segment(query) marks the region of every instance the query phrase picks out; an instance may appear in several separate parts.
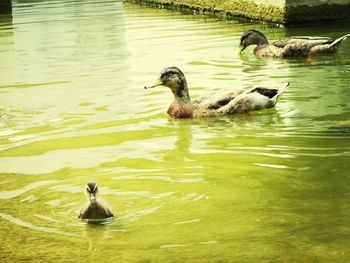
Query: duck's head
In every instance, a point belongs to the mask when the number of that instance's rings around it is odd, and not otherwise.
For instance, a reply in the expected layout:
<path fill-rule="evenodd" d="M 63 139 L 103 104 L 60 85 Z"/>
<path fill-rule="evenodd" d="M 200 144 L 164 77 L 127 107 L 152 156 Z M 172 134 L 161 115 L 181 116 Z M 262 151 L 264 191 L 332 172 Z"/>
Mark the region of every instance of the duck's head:
<path fill-rule="evenodd" d="M 180 98 L 185 98 L 189 99 L 189 96 L 187 86 L 187 82 L 183 72 L 178 68 L 176 67 L 169 67 L 162 70 L 157 78 L 154 82 L 149 85 L 144 87 L 145 89 L 152 88 L 159 86 L 165 86 L 170 88 L 175 96 L 175 97 Z"/>
<path fill-rule="evenodd" d="M 95 202 L 96 201 L 96 197 L 98 189 L 98 187 L 96 183 L 97 182 L 88 182 L 86 185 L 86 193 L 88 198 L 91 202 Z"/>
<path fill-rule="evenodd" d="M 240 42 L 240 52 L 241 52 L 247 47 L 250 45 L 267 45 L 268 43 L 268 41 L 264 34 L 257 30 L 251 29 L 246 31 L 245 31 L 242 36 Z"/>

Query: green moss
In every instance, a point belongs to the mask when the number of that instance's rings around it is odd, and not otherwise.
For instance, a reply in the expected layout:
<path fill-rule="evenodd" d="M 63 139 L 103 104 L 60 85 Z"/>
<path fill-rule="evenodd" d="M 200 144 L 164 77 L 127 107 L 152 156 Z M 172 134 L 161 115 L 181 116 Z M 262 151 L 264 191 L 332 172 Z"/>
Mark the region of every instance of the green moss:
<path fill-rule="evenodd" d="M 215 0 L 217 1 L 209 0 L 126 0 L 127 2 L 131 2 L 162 5 L 167 8 L 172 8 L 189 9 L 196 10 L 200 12 L 212 14 L 220 14 L 224 16 L 246 17 L 254 19 L 280 23 L 285 23 L 285 9 L 276 6 L 268 5 L 258 5 L 250 0 Z"/>
<path fill-rule="evenodd" d="M 346 5 L 325 4 L 317 6 L 300 5 L 294 6 L 287 3 L 286 7 L 282 7 L 265 4 L 257 4 L 251 0 L 123 0 L 127 2 L 134 2 L 142 4 L 157 5 L 161 5 L 166 8 L 175 9 L 173 8 L 195 10 L 202 13 L 236 17 L 244 17 L 271 22 L 286 24 L 309 23 L 315 21 L 317 22 L 322 21 L 327 22 L 331 20 L 349 19 L 350 9 L 350 4 Z"/>

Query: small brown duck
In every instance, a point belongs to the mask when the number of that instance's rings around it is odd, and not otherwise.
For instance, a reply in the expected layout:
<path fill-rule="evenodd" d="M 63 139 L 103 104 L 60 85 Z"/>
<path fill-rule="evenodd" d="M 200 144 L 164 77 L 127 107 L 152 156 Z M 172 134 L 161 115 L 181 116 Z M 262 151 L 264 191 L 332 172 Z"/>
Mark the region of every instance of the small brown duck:
<path fill-rule="evenodd" d="M 167 113 L 174 118 L 193 118 L 208 117 L 228 115 L 239 113 L 245 113 L 251 111 L 264 109 L 273 107 L 276 104 L 279 97 L 288 87 L 290 83 L 286 83 L 279 89 L 274 89 L 258 87 L 244 90 L 240 89 L 213 94 L 210 95 L 191 102 L 190 96 L 188 91 L 187 82 L 183 72 L 178 67 L 168 67 L 161 71 L 160 75 L 155 82 L 148 86 L 143 87 L 146 89 L 161 86 L 165 86 L 170 88 L 174 96 L 174 100 L 168 109 Z"/>
<path fill-rule="evenodd" d="M 298 57 L 302 56 L 306 57 L 311 55 L 318 54 L 336 53 L 340 46 L 341 42 L 350 36 L 350 33 L 338 38 L 324 37 L 298 36 L 290 37 L 281 39 L 270 44 L 264 34 L 257 30 L 251 29 L 244 32 L 241 38 L 240 43 L 241 52 L 250 45 L 256 45 L 256 46 L 253 52 L 258 57 Z"/>
<path fill-rule="evenodd" d="M 86 206 L 82 208 L 79 214 L 78 218 L 82 219 L 91 220 L 101 220 L 110 218 L 114 217 L 114 216 L 110 210 L 100 202 L 97 202 L 96 197 L 98 191 L 98 187 L 96 183 L 94 182 L 88 182 L 86 185 L 86 193 L 88 198 L 88 202 Z"/>

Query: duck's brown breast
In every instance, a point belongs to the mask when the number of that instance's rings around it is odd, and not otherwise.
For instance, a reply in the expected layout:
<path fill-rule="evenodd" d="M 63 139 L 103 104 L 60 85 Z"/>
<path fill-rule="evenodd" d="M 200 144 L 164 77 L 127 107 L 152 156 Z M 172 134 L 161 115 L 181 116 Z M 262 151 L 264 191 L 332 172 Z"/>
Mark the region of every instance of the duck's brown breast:
<path fill-rule="evenodd" d="M 169 107 L 167 111 L 167 112 L 171 117 L 176 118 L 192 118 L 193 116 L 193 107 L 191 103 L 180 103 L 176 101 L 174 101 Z"/>

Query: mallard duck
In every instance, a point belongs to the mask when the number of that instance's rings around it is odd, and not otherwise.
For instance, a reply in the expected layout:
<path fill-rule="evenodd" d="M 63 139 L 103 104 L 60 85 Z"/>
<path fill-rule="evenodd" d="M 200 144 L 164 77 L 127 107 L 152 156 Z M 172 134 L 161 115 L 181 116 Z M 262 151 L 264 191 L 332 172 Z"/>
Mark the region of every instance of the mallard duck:
<path fill-rule="evenodd" d="M 241 52 L 250 45 L 256 45 L 254 50 L 254 54 L 259 57 L 286 57 L 309 56 L 315 54 L 335 53 L 337 52 L 342 41 L 346 39 L 350 34 L 347 34 L 337 39 L 329 37 L 321 37 L 301 36 L 297 36 L 285 38 L 274 42 L 270 44 L 264 34 L 256 30 L 251 29 L 244 32 L 241 38 L 240 42 Z"/>
<path fill-rule="evenodd" d="M 88 182 L 86 185 L 86 193 L 88 198 L 88 202 L 86 206 L 82 208 L 79 214 L 78 218 L 82 219 L 93 220 L 98 220 L 110 218 L 114 217 L 111 211 L 105 206 L 101 203 L 96 200 L 96 196 L 98 191 L 98 187 L 96 183 L 94 182 Z"/>
<path fill-rule="evenodd" d="M 277 102 L 278 98 L 282 92 L 286 90 L 289 85 L 289 83 L 284 84 L 280 89 L 273 89 L 258 87 L 245 90 L 240 89 L 213 94 L 210 95 L 191 102 L 186 79 L 183 72 L 178 67 L 168 67 L 161 71 L 160 75 L 155 82 L 148 86 L 144 86 L 145 89 L 160 86 L 165 86 L 170 88 L 174 96 L 174 100 L 168 109 L 167 113 L 174 118 L 190 118 L 207 117 L 229 115 L 237 113 L 241 113 L 273 107 Z"/>

